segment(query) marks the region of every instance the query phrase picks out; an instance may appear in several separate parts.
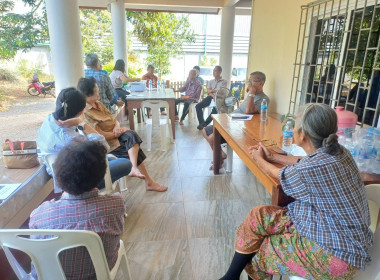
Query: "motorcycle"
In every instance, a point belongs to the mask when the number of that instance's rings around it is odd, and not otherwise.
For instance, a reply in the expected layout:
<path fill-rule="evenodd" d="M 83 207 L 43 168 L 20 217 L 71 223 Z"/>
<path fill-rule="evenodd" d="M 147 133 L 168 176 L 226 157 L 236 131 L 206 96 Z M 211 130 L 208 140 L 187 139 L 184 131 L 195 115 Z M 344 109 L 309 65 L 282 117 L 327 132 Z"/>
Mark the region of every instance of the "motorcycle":
<path fill-rule="evenodd" d="M 38 78 L 37 74 L 34 74 L 31 82 L 28 86 L 28 88 L 27 90 L 29 94 L 33 96 L 37 96 L 43 93 L 45 98 L 46 94 L 50 94 L 51 96 L 55 97 L 55 83 L 54 81 L 46 82 L 42 82 L 42 85 L 40 82 Z"/>

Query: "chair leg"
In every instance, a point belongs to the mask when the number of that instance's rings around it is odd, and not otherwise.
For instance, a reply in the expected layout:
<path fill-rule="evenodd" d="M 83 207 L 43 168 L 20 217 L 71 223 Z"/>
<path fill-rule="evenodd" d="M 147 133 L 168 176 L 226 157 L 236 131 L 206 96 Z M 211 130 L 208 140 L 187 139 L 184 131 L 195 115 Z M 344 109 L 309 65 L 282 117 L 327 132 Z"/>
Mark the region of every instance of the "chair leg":
<path fill-rule="evenodd" d="M 127 280 L 132 280 L 132 279 L 130 271 L 129 262 L 127 256 L 125 256 L 126 258 L 126 266 L 127 272 L 129 279 Z"/>
<path fill-rule="evenodd" d="M 123 177 L 119 179 L 120 190 L 121 192 L 126 191 L 128 190 L 126 182 L 126 177 Z"/>
<path fill-rule="evenodd" d="M 195 103 L 191 103 L 193 104 L 190 104 L 189 109 L 189 119 L 193 119 L 194 117 L 195 106 L 194 108 L 195 104 L 194 106 Z"/>
<path fill-rule="evenodd" d="M 166 125 L 160 125 L 161 142 L 161 148 L 164 152 L 165 151 L 167 150 L 167 146 L 166 131 Z"/>
<path fill-rule="evenodd" d="M 227 161 L 226 172 L 232 172 L 233 156 L 233 151 L 231 147 L 227 144 Z"/>
<path fill-rule="evenodd" d="M 167 125 L 168 128 L 171 141 L 171 143 L 174 143 L 173 134 L 172 127 L 171 126 L 171 122 L 170 119 Z"/>
<path fill-rule="evenodd" d="M 145 114 L 143 108 L 139 109 L 141 110 L 142 120 L 144 124 L 145 122 Z M 149 119 L 149 116 L 148 117 Z"/>
<path fill-rule="evenodd" d="M 152 137 L 152 124 L 146 124 L 147 141 L 147 151 L 151 151 Z"/>

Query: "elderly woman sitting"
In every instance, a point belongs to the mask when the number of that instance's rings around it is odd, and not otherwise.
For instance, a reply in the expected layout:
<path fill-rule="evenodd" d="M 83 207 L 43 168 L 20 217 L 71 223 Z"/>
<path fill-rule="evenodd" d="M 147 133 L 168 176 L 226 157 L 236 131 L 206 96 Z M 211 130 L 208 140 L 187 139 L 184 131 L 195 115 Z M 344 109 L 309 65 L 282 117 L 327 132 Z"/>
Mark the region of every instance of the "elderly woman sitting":
<path fill-rule="evenodd" d="M 146 157 L 140 146 L 142 141 L 135 131 L 133 131 L 125 127 L 121 127 L 119 123 L 112 114 L 99 100 L 99 90 L 95 79 L 91 77 L 92 78 L 80 78 L 78 85 L 78 89 L 85 94 L 87 104 L 85 114 L 87 121 L 93 125 L 96 131 L 103 135 L 107 141 L 110 147 L 110 153 L 119 158 L 128 158 L 132 164 L 132 169 L 129 175 L 146 180 L 146 191 L 156 191 L 163 192 L 167 190 L 167 187 L 155 182 L 150 176 L 143 161 L 144 161 Z"/>
<path fill-rule="evenodd" d="M 106 149 L 101 141 L 89 141 L 83 136 L 77 136 L 60 150 L 54 164 L 55 178 L 64 191 L 61 198 L 57 200 L 46 201 L 30 214 L 29 229 L 89 230 L 98 233 L 102 241 L 109 268 L 112 269 L 117 260 L 121 234 L 123 233 L 125 208 L 120 194 L 99 194 L 97 187 L 103 180 L 106 172 Z M 96 279 L 95 270 L 87 250 L 83 246 L 78 248 L 65 250 L 58 255 L 67 279 Z M 32 273 L 36 280 L 36 272 L 33 266 Z M 34 236 L 44 239 L 48 236 Z"/>
<path fill-rule="evenodd" d="M 75 88 L 66 88 L 61 91 L 58 98 L 55 112 L 47 116 L 38 132 L 37 142 L 44 160 L 45 160 L 45 156 L 52 154 L 58 154 L 60 150 L 71 142 L 73 138 L 77 137 L 80 134 L 78 128 L 83 129 L 85 134 L 89 136 L 92 139 L 101 139 L 105 142 L 104 137 L 83 121 L 81 117 L 86 105 L 86 100 L 84 95 Z M 130 161 L 121 157 L 120 159 L 110 160 L 109 165 L 111 174 L 111 178 L 113 182 L 127 175 L 131 172 L 132 166 Z M 62 191 L 55 183 L 54 186 L 55 192 L 58 193 Z M 101 189 L 105 187 L 104 181 L 97 187 Z M 47 166 L 47 172 L 52 175 L 51 171 Z"/>
<path fill-rule="evenodd" d="M 357 167 L 349 151 L 337 143 L 337 116 L 333 109 L 323 104 L 307 104 L 297 118 L 294 133 L 294 142 L 306 151 L 307 156 L 301 159 L 297 157 L 272 154 L 262 145 L 251 148 L 251 154 L 260 166 L 269 174 L 280 179 L 284 192 L 296 200 L 284 208 L 273 206 L 261 206 L 253 208 L 238 229 L 235 244 L 236 251 L 230 267 L 223 279 L 238 279 L 244 267 L 251 279 L 266 279 L 271 275 L 296 275 L 308 279 L 352 279 L 359 268 L 363 270 L 370 260 L 368 250 L 372 243 L 373 236 L 369 228 L 369 211 L 364 187 Z M 281 169 L 275 166 L 274 162 L 287 165 Z"/>

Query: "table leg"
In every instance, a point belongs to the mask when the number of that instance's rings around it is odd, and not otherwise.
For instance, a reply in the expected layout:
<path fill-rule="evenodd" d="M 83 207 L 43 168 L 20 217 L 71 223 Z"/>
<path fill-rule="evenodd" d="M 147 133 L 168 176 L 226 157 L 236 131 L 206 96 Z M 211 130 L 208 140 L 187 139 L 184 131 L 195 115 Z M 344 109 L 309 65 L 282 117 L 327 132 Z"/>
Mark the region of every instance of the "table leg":
<path fill-rule="evenodd" d="M 214 175 L 220 174 L 219 173 L 221 157 L 221 136 L 218 130 L 214 126 L 213 130 L 214 138 L 213 158 L 213 165 Z"/>
<path fill-rule="evenodd" d="M 141 109 L 139 108 L 137 108 L 137 117 L 138 123 L 141 123 Z"/>
<path fill-rule="evenodd" d="M 133 109 L 132 107 L 128 107 L 128 111 L 129 123 L 130 129 L 133 130 L 135 129 L 134 124 L 134 120 Z"/>
<path fill-rule="evenodd" d="M 294 201 L 294 198 L 285 194 L 281 186 L 277 186 L 272 188 L 272 205 L 284 207 L 290 203 Z"/>
<path fill-rule="evenodd" d="M 173 136 L 173 140 L 175 140 L 175 104 L 174 100 L 170 100 L 168 101 L 169 105 L 169 115 L 171 122 Z"/>

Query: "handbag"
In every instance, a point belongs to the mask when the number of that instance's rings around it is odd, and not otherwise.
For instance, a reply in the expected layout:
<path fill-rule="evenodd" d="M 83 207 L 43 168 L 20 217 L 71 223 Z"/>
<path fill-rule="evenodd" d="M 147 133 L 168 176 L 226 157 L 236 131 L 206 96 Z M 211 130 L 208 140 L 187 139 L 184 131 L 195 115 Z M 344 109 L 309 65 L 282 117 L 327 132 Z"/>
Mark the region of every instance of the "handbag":
<path fill-rule="evenodd" d="M 7 138 L 2 146 L 3 148 L 3 161 L 6 168 L 13 169 L 25 169 L 32 168 L 39 165 L 38 157 L 37 152 L 37 145 L 36 141 L 17 141 L 13 142 Z"/>

